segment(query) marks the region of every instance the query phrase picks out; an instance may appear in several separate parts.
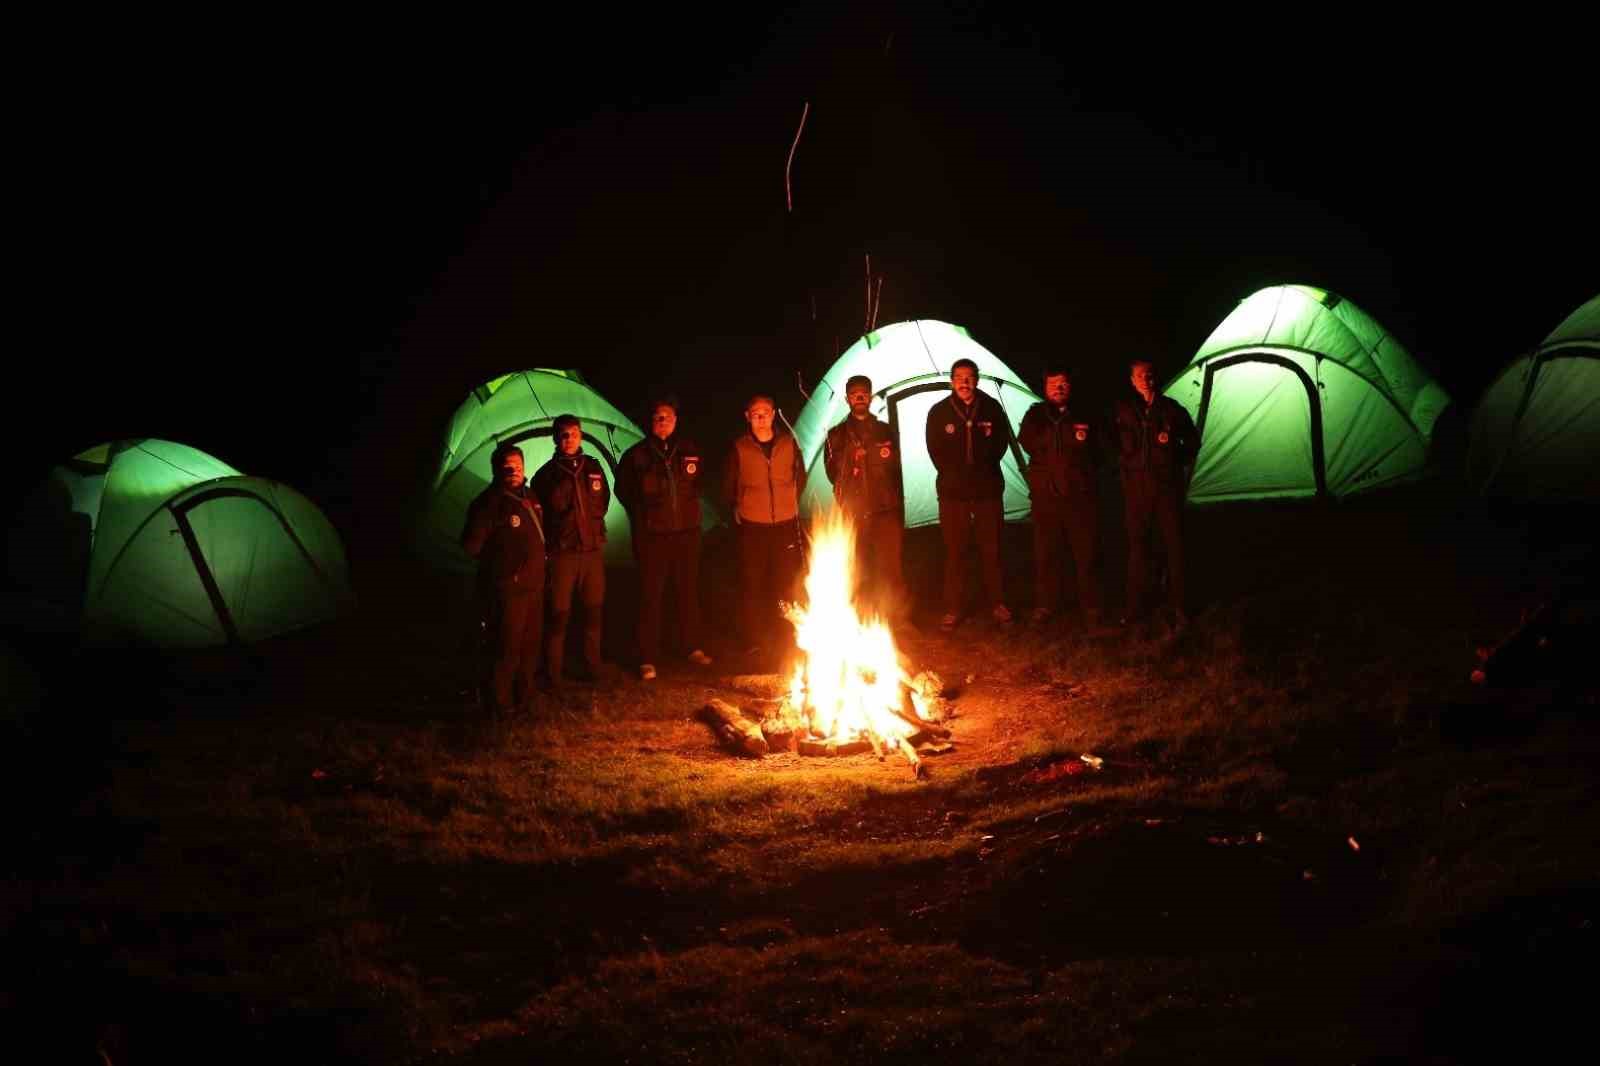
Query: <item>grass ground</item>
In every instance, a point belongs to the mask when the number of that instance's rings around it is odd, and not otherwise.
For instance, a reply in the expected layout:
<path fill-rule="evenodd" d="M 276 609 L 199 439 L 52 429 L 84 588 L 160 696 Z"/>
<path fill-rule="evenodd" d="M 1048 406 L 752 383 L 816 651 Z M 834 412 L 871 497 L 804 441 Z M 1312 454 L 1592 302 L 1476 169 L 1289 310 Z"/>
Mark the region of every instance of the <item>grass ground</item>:
<path fill-rule="evenodd" d="M 3 891 L 5 1012 L 66 1061 L 163 1062 L 183 1050 L 236 1060 L 541 1062 L 1144 1061 L 1452 1062 L 1547 1055 L 1583 1034 L 1600 873 L 1594 685 L 1582 682 L 1482 696 L 1464 692 L 1473 646 L 1516 622 L 1518 606 L 1590 563 L 1590 542 L 1431 509 L 1404 513 L 1384 507 L 1200 512 L 1191 527 L 1198 618 L 1182 636 L 1088 635 L 1073 627 L 925 631 L 906 642 L 908 660 L 958 682 L 955 752 L 933 758 L 922 782 L 894 757 L 736 759 L 693 714 L 711 694 L 738 702 L 772 683 L 725 666 L 671 666 L 650 686 L 617 675 L 501 724 L 479 719 L 453 604 L 396 567 L 366 571 L 366 612 L 350 626 L 231 657 L 172 662 L 75 656 L 50 666 L 51 707 L 8 744 L 9 877 Z M 715 630 L 732 599 L 708 550 L 708 610 Z M 925 588 L 938 546 L 924 533 L 911 543 L 912 573 Z M 1065 772 L 1086 751 L 1105 759 L 1101 771 Z"/>

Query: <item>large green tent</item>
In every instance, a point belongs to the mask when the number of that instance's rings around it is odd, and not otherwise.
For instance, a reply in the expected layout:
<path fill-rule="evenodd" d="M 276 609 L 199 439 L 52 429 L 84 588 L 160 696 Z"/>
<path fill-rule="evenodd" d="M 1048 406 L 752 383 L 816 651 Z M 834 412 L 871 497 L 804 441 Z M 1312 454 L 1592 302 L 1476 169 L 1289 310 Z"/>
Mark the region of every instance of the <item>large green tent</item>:
<path fill-rule="evenodd" d="M 1600 317 L 1600 296 L 1595 296 L 1572 313 L 1533 351 L 1522 355 L 1505 368 L 1482 396 L 1473 418 L 1468 466 L 1471 482 L 1487 495 L 1544 500 L 1593 500 L 1600 496 Z"/>
<path fill-rule="evenodd" d="M 1040 400 L 1003 361 L 973 340 L 963 327 L 934 320 L 916 320 L 890 324 L 861 338 L 843 353 L 821 380 L 793 425 L 809 476 L 801 507 L 806 514 L 833 505 L 831 486 L 821 465 L 827 431 L 848 415 L 844 384 L 857 373 L 870 377 L 875 391 L 871 412 L 892 426 L 900 442 L 905 494 L 905 521 L 908 528 L 938 524 L 934 469 L 926 450 L 925 427 L 929 410 L 948 396 L 951 367 L 958 359 L 969 358 L 978 366 L 980 390 L 1001 401 L 1015 432 L 1028 408 Z M 1030 514 L 1028 488 L 1022 471 L 1026 462 L 1016 444 L 1003 462 L 1005 519 L 1017 522 Z"/>
<path fill-rule="evenodd" d="M 1164 391 L 1187 409 L 1201 433 L 1202 442 L 1189 492 L 1191 502 L 1322 496 L 1342 497 L 1416 478 L 1426 471 L 1433 426 L 1451 398 L 1369 314 L 1330 291 L 1303 285 L 1282 285 L 1261 290 L 1245 299 L 1226 317 Z"/>
<path fill-rule="evenodd" d="M 47 561 L 29 588 L 42 610 L 52 607 L 78 624 L 90 641 L 145 644 L 163 647 L 197 647 L 256 641 L 333 618 L 352 602 L 342 544 L 335 530 L 316 506 L 287 485 L 242 475 L 229 465 L 192 447 L 147 437 L 90 448 L 52 471 L 44 487 L 29 500 L 27 517 L 12 542 L 13 568 L 30 554 Z"/>
<path fill-rule="evenodd" d="M 466 572 L 475 565 L 459 545 L 469 504 L 490 483 L 490 456 L 500 442 L 515 443 L 522 449 L 529 478 L 555 454 L 551 424 L 561 414 L 577 415 L 583 425 L 585 450 L 595 454 L 606 467 L 614 494 L 617 465 L 623 452 L 645 436 L 637 425 L 585 382 L 576 370 L 531 369 L 505 375 L 474 389 L 451 418 L 421 532 L 424 549 L 440 566 Z M 630 524 L 625 510 L 614 497 L 606 515 L 606 562 L 613 565 L 632 565 Z"/>

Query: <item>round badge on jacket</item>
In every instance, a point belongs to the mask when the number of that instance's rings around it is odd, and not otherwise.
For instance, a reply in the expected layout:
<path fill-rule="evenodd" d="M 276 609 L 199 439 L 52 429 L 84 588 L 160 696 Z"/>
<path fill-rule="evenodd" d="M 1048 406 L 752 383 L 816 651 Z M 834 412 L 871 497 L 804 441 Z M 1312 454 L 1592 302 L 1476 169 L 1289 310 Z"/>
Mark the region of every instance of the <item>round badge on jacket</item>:
<path fill-rule="evenodd" d="M 519 528 L 521 523 L 520 516 L 516 515 L 511 515 L 509 521 L 512 528 Z"/>
<path fill-rule="evenodd" d="M 686 463 L 685 469 L 686 473 L 692 475 L 696 473 L 698 468 L 697 463 L 693 462 Z"/>
<path fill-rule="evenodd" d="M 955 432 L 955 427 L 953 423 L 947 423 L 945 427 L 945 433 L 953 435 Z"/>
<path fill-rule="evenodd" d="M 881 459 L 889 459 L 891 455 L 891 448 L 886 445 L 881 447 L 879 453 Z"/>
<path fill-rule="evenodd" d="M 1165 431 L 1158 432 L 1157 439 L 1158 443 L 1165 445 L 1169 442 L 1169 434 Z"/>
<path fill-rule="evenodd" d="M 1086 429 L 1082 427 L 1076 428 L 1075 439 L 1081 442 L 1086 441 L 1088 434 Z"/>

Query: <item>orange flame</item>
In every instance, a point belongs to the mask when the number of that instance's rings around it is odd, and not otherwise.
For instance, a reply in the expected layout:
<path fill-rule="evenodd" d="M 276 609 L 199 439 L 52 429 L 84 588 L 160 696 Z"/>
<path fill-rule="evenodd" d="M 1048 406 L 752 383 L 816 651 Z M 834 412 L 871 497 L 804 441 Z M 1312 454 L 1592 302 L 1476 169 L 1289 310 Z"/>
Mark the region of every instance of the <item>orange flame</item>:
<path fill-rule="evenodd" d="M 810 565 L 805 579 L 806 605 L 788 604 L 784 613 L 795 628 L 797 644 L 804 655 L 791 680 L 790 703 L 805 714 L 812 733 L 842 742 L 868 736 L 892 742 L 911 737 L 918 728 L 900 713 L 902 705 L 901 685 L 911 686 L 889 627 L 878 617 L 862 617 L 853 597 L 856 586 L 854 529 L 842 509 L 835 507 L 817 517 L 812 528 Z"/>

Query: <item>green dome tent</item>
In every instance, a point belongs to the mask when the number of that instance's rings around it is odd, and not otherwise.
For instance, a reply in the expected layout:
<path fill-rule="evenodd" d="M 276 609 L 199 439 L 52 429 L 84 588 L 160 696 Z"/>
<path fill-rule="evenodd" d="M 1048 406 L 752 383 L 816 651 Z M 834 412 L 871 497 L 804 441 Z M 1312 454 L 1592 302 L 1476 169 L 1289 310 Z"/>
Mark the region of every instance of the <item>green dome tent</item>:
<path fill-rule="evenodd" d="M 1595 296 L 1571 314 L 1535 350 L 1516 359 L 1489 386 L 1474 412 L 1468 460 L 1470 482 L 1488 495 L 1547 500 L 1593 500 L 1600 496 L 1600 399 L 1600 296 Z"/>
<path fill-rule="evenodd" d="M 1287 285 L 1264 289 L 1240 302 L 1163 391 L 1186 408 L 1201 432 L 1202 442 L 1189 492 L 1191 502 L 1348 495 L 1417 478 L 1426 469 L 1433 426 L 1451 398 L 1373 318 L 1337 294 L 1309 286 Z"/>
<path fill-rule="evenodd" d="M 844 383 L 857 373 L 870 377 L 875 391 L 871 412 L 894 428 L 900 442 L 905 495 L 905 523 L 908 528 L 938 524 L 934 469 L 926 450 L 925 427 L 929 409 L 949 395 L 950 367 L 959 359 L 970 358 L 979 369 L 979 389 L 1000 400 L 1015 432 L 1028 408 L 1041 399 L 1000 359 L 973 340 L 964 328 L 931 319 L 890 324 L 861 338 L 843 354 L 821 380 L 793 425 L 809 477 L 801 505 L 806 515 L 833 505 L 831 486 L 821 465 L 827 431 L 848 415 Z M 1003 464 L 1005 519 L 1023 521 L 1030 513 L 1028 488 L 1022 471 L 1026 461 L 1015 443 Z"/>
<path fill-rule="evenodd" d="M 623 452 L 645 436 L 636 424 L 589 386 L 576 370 L 533 369 L 504 375 L 474 390 L 452 416 L 421 532 L 425 552 L 447 570 L 470 571 L 475 565 L 458 544 L 470 503 L 490 482 L 490 457 L 499 442 L 515 443 L 523 450 L 528 477 L 555 454 L 551 425 L 556 417 L 570 413 L 581 419 L 586 448 L 605 464 L 614 495 L 606 516 L 606 563 L 613 565 L 632 565 L 631 530 L 625 509 L 614 499 L 617 465 Z"/>
<path fill-rule="evenodd" d="M 336 617 L 352 600 L 342 545 L 336 532 L 317 507 L 288 486 L 248 476 L 199 450 L 168 441 L 148 438 L 115 442 L 92 448 L 52 471 L 45 491 L 30 501 L 27 541 L 13 540 L 14 555 L 30 546 L 55 561 L 32 586 L 37 598 L 65 609 L 81 604 L 81 627 L 93 642 L 129 642 L 166 647 L 200 647 L 260 640 Z"/>

